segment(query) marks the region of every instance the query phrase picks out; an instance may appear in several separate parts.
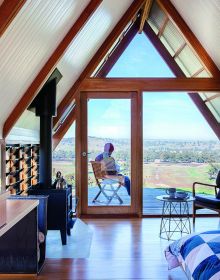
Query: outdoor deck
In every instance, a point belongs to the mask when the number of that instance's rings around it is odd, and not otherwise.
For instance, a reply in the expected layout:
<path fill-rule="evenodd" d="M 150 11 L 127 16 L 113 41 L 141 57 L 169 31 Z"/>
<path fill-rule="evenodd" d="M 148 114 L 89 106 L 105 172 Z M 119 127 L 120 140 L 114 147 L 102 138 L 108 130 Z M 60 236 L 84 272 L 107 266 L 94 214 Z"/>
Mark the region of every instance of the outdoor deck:
<path fill-rule="evenodd" d="M 166 189 L 157 188 L 159 189 L 153 188 L 144 188 L 143 191 L 143 214 L 154 215 L 159 215 L 163 212 L 162 211 L 163 202 L 160 201 L 156 199 L 157 196 L 162 195 L 166 195 L 165 190 Z M 106 204 L 102 203 L 93 203 L 92 201 L 98 192 L 98 187 L 89 187 L 89 194 L 88 196 L 89 206 L 96 206 L 100 205 L 102 206 Z M 130 198 L 127 193 L 125 188 L 121 188 L 118 193 L 121 198 L 123 201 L 123 205 L 125 206 L 130 205 Z M 121 206 L 118 201 L 117 199 L 113 199 L 113 200 L 110 205 Z M 203 213 L 215 213 L 209 210 L 200 210 L 202 214 Z M 99 197 L 101 201 L 105 201 L 105 199 L 103 195 L 99 195 L 101 196 Z M 189 203 L 190 209 L 190 213 L 192 213 L 192 203 Z"/>
<path fill-rule="evenodd" d="M 160 201 L 156 199 L 157 196 L 165 194 L 165 190 L 161 189 L 145 188 L 143 190 L 143 208 L 144 206 L 143 213 L 146 214 L 155 214 L 153 215 L 161 214 L 162 210 L 162 205 L 164 204 Z M 104 205 L 101 203 L 92 203 L 93 198 L 95 197 L 98 192 L 98 188 L 96 187 L 91 187 L 93 188 L 89 188 L 89 196 L 88 198 L 89 202 L 89 206 L 98 205 Z M 125 206 L 130 205 L 130 198 L 127 193 L 125 188 L 121 188 L 118 193 L 119 195 L 123 201 L 123 205 Z M 117 199 L 113 199 L 113 200 L 110 205 L 120 206 L 120 205 Z M 100 199 L 101 201 L 105 201 L 104 195 L 100 195 Z"/>

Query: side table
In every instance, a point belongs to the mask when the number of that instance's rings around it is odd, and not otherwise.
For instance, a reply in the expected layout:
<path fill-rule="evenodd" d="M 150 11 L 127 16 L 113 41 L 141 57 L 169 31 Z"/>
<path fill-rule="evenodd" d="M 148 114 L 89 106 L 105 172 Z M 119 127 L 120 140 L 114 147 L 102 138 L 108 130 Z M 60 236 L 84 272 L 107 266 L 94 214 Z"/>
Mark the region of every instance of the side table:
<path fill-rule="evenodd" d="M 167 194 L 163 196 L 158 196 L 155 198 L 163 202 L 162 214 L 161 218 L 160 231 L 160 237 L 164 239 L 171 240 L 175 240 L 170 238 L 174 237 L 175 232 L 176 233 L 185 234 L 190 234 L 191 232 L 191 228 L 189 210 L 189 205 L 188 203 L 193 201 L 194 199 L 193 197 L 189 197 L 185 199 L 174 198 L 170 198 Z"/>

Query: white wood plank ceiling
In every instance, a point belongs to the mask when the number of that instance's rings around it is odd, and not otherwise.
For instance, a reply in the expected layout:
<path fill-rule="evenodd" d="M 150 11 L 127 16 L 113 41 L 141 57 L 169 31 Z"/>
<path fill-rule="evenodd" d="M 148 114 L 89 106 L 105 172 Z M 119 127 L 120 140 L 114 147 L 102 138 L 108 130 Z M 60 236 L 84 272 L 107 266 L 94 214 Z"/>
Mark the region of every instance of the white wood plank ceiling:
<path fill-rule="evenodd" d="M 2 129 L 5 121 L 38 73 L 70 28 L 80 15 L 90 0 L 28 0 L 6 31 L 0 39 L 0 95 L 1 99 L 0 106 L 0 139 L 2 136 Z M 67 51 L 57 66 L 63 76 L 58 86 L 58 90 L 57 103 L 59 104 L 62 99 L 79 76 L 94 54 L 117 23 L 126 10 L 132 2 L 132 0 L 104 0 L 97 10 L 72 43 Z M 220 54 L 219 50 L 220 40 L 220 0 L 170 0 L 175 7 L 220 69 Z M 39 126 L 37 119 L 26 112 L 17 123 L 17 127 L 22 127 L 37 130 Z M 31 121 L 27 122 L 28 117 Z"/>
<path fill-rule="evenodd" d="M 203 46 L 206 50 L 217 66 L 220 70 L 220 53 L 219 49 L 220 43 L 220 0 L 198 0 L 194 1 L 190 0 L 170 0 L 185 21 L 189 27 Z"/>

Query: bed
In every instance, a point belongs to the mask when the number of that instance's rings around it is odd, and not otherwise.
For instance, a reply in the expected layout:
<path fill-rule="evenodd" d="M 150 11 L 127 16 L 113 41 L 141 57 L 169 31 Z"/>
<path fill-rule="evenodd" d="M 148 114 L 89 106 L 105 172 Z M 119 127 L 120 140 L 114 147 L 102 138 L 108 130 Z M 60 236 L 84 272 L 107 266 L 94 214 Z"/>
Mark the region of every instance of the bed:
<path fill-rule="evenodd" d="M 215 231 L 208 231 L 200 233 L 196 233 L 188 235 L 170 244 L 165 250 L 165 256 L 168 262 L 168 268 L 171 269 L 181 265 L 188 278 L 188 279 L 199 280 L 220 280 L 220 230 Z"/>

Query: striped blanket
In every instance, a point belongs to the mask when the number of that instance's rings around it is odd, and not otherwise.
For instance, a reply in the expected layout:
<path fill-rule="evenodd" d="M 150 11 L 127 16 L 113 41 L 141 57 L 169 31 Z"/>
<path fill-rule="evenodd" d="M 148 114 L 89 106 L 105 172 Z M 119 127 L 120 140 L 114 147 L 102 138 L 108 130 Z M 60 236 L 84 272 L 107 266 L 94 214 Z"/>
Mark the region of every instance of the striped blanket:
<path fill-rule="evenodd" d="M 199 280 L 220 280 L 220 230 L 216 231 L 208 231 L 197 234 L 192 234 L 182 238 L 172 243 L 166 248 L 165 253 L 166 258 L 168 262 L 169 269 L 176 267 L 181 265 L 186 273 L 188 279 Z"/>

